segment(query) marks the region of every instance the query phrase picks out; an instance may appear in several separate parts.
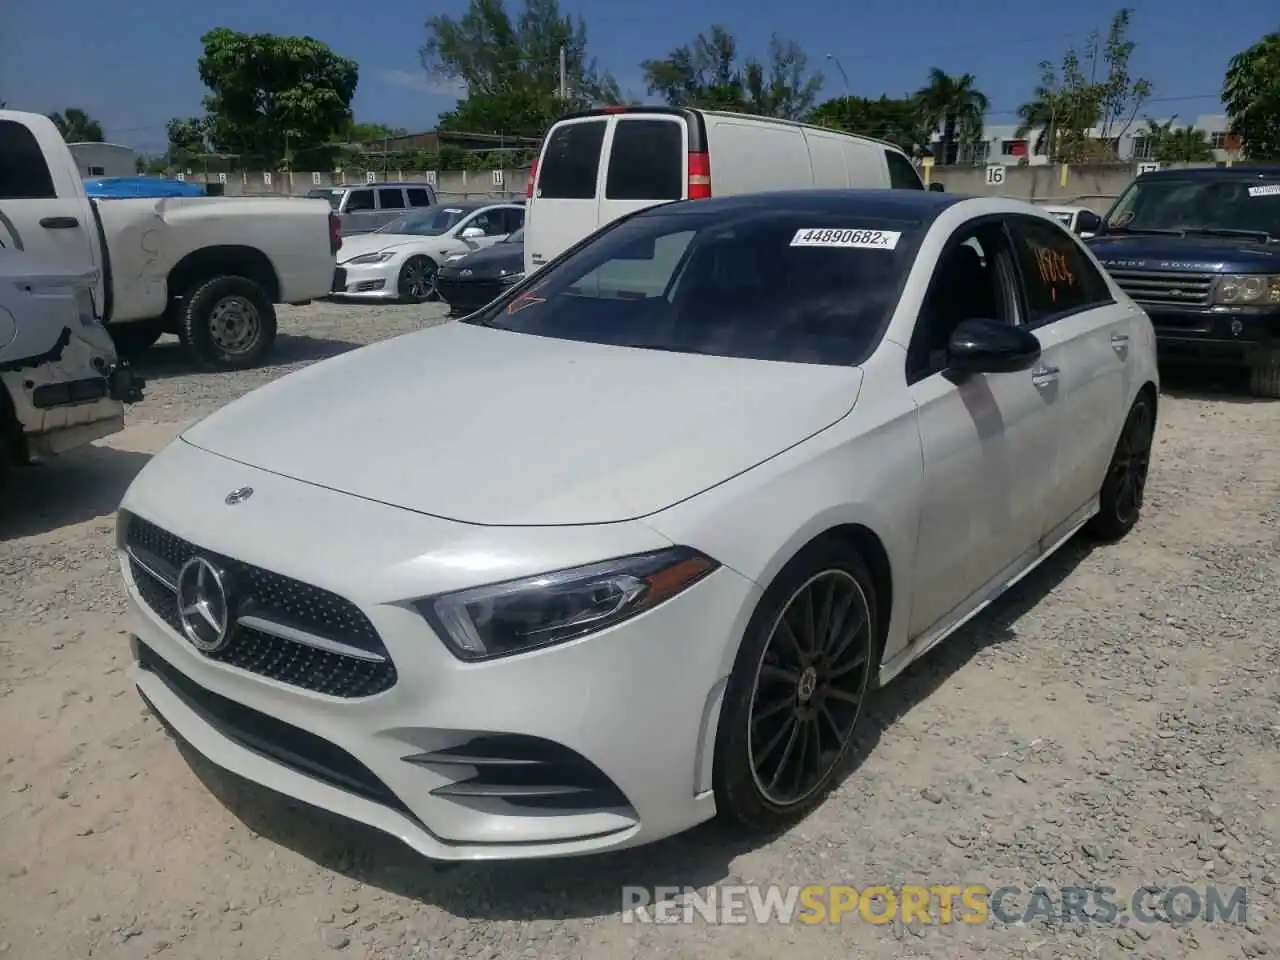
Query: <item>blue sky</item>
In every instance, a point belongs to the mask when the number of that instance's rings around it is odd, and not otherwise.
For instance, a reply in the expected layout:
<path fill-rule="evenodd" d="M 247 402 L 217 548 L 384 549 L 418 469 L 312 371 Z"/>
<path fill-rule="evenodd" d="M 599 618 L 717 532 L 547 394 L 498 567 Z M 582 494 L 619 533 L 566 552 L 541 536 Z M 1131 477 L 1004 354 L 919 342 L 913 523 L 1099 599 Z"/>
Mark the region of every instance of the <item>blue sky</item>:
<path fill-rule="evenodd" d="M 219 25 L 242 31 L 312 35 L 359 63 L 361 78 L 354 106 L 357 118 L 420 130 L 432 128 L 437 113 L 451 107 L 457 95 L 430 81 L 417 60 L 427 15 L 458 15 L 466 0 L 381 0 L 366 7 L 338 0 L 224 0 L 216 5 L 169 0 L 134 0 L 119 7 L 96 0 L 47 0 L 33 3 L 1 3 L 0 15 L 0 97 L 12 107 L 47 112 L 77 105 L 103 121 L 108 139 L 144 150 L 163 150 L 166 119 L 198 113 L 203 91 L 196 73 L 200 34 Z M 591 51 L 635 97 L 644 97 L 639 61 L 666 53 L 715 21 L 727 26 L 747 53 L 763 52 L 771 31 L 798 41 L 826 74 L 826 95 L 842 95 L 844 83 L 826 55 L 838 57 L 848 75 L 850 92 L 867 96 L 898 95 L 919 88 L 929 67 L 975 74 L 992 103 L 991 123 L 1010 122 L 1036 81 L 1040 59 L 1058 60 L 1066 45 L 1105 25 L 1119 4 L 1105 0 L 1075 0 L 1061 7 L 1018 0 L 766 0 L 613 0 L 609 3 L 561 0 L 564 9 L 587 17 Z M 1228 58 L 1279 26 L 1269 2 L 1233 3 L 1227 16 L 1221 4 L 1192 0 L 1134 0 L 1135 71 L 1153 80 L 1155 100 L 1143 113 L 1184 118 L 1221 111 L 1216 98 Z"/>

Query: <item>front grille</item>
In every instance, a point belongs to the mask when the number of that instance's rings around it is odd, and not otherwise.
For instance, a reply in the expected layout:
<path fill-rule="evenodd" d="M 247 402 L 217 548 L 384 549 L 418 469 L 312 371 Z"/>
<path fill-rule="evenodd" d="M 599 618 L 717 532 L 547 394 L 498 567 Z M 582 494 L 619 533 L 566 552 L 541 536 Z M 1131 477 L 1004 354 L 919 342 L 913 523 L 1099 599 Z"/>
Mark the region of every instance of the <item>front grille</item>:
<path fill-rule="evenodd" d="M 1110 274 L 1126 294 L 1141 304 L 1200 306 L 1208 305 L 1211 291 L 1215 278 L 1212 274 L 1124 270 L 1110 270 Z"/>
<path fill-rule="evenodd" d="M 627 800 L 617 786 L 591 762 L 563 745 L 543 739 L 520 734 L 499 734 L 478 737 L 460 746 L 404 757 L 406 761 L 454 774 L 465 771 L 461 779 L 435 789 L 432 794 L 454 800 L 501 800 L 513 806 L 537 809 L 545 812 L 622 809 L 631 810 Z"/>
<path fill-rule="evenodd" d="M 179 671 L 139 640 L 134 643 L 139 666 L 154 675 L 191 710 L 223 736 L 256 753 L 320 781 L 412 816 L 409 810 L 377 776 L 356 758 L 331 742 L 206 689 Z"/>
<path fill-rule="evenodd" d="M 126 525 L 123 541 L 128 550 L 130 570 L 142 600 L 179 634 L 183 633 L 173 586 L 183 565 L 198 554 L 218 564 L 238 586 L 242 596 L 238 613 L 298 630 L 369 655 L 369 659 L 325 649 L 239 624 L 227 645 L 208 657 L 289 685 L 344 699 L 366 697 L 389 690 L 397 680 L 397 671 L 371 622 L 353 603 L 318 587 L 202 549 L 137 516 L 129 515 L 120 521 Z"/>

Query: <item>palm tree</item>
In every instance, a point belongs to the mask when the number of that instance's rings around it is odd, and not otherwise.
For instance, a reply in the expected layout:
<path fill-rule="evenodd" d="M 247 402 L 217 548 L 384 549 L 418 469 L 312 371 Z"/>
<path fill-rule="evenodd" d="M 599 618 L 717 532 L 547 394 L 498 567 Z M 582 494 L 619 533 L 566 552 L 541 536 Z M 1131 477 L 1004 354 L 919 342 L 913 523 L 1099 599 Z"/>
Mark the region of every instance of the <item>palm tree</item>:
<path fill-rule="evenodd" d="M 63 112 L 50 114 L 49 118 L 56 126 L 66 142 L 70 143 L 85 142 L 103 142 L 105 138 L 100 122 L 92 118 L 80 108 L 69 107 Z"/>
<path fill-rule="evenodd" d="M 1032 132 L 1037 132 L 1032 146 L 1034 153 L 1048 156 L 1051 161 L 1057 157 L 1056 145 L 1058 129 L 1060 125 L 1060 96 L 1054 91 L 1043 85 L 1037 85 L 1031 100 L 1019 106 L 1017 113 L 1019 122 L 1014 135 L 1016 139 L 1027 139 Z"/>
<path fill-rule="evenodd" d="M 916 94 L 922 110 L 934 126 L 942 125 L 941 143 L 942 163 L 955 164 L 958 149 L 957 132 L 963 128 L 972 136 L 974 131 L 982 129 L 984 115 L 989 107 L 988 98 L 976 87 L 976 77 L 967 73 L 955 78 L 936 67 L 931 69 L 928 84 Z"/>

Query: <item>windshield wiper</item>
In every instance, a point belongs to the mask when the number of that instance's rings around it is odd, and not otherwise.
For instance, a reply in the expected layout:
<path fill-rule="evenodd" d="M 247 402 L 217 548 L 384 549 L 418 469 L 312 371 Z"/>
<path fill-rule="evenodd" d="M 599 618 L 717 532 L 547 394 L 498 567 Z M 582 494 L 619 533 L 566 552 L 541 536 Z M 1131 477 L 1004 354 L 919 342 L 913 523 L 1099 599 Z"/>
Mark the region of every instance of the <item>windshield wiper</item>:
<path fill-rule="evenodd" d="M 1237 236 L 1257 239 L 1265 243 L 1276 242 L 1276 238 L 1266 231 L 1262 230 L 1254 230 L 1223 228 L 1186 228 L 1186 232 L 1195 235 L 1218 236 Z"/>
<path fill-rule="evenodd" d="M 1113 226 L 1104 224 L 1103 229 L 1103 233 L 1125 233 L 1139 235 L 1167 235 L 1172 236 L 1185 237 L 1186 233 L 1183 229 L 1134 228 L 1126 226 Z"/>

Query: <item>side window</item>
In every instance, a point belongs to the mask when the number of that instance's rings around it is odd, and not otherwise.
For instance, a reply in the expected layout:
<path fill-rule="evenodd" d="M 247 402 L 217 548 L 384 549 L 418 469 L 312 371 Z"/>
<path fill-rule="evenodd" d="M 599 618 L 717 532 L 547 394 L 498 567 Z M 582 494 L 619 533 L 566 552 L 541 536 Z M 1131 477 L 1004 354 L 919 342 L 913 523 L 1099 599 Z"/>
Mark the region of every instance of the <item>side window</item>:
<path fill-rule="evenodd" d="M 90 166 L 87 173 L 91 176 L 105 176 L 105 168 L 101 166 Z"/>
<path fill-rule="evenodd" d="M 901 189 L 924 190 L 924 186 L 912 164 L 904 155 L 895 151 L 886 150 L 885 155 L 888 168 L 891 189 Z"/>
<path fill-rule="evenodd" d="M 606 199 L 621 200 L 679 200 L 684 195 L 684 167 L 683 130 L 680 122 L 667 120 L 620 119 L 615 127 L 610 153 L 605 192 Z"/>
<path fill-rule="evenodd" d="M 1012 276 L 1001 225 L 997 220 L 961 231 L 955 236 L 938 261 L 916 324 L 908 351 L 907 368 L 908 383 L 912 383 L 945 369 L 948 344 L 957 327 L 964 321 L 972 319 L 991 319 L 1014 323 Z"/>
<path fill-rule="evenodd" d="M 1028 326 L 1035 326 L 1048 322 L 1060 315 L 1111 302 L 1110 292 L 1102 276 L 1089 260 L 1070 233 L 1050 222 L 1026 217 L 1011 217 L 1009 225 L 1026 295 Z"/>
<path fill-rule="evenodd" d="M 350 192 L 345 212 L 349 213 L 374 210 L 374 200 L 373 191 L 365 189 L 355 190 Z"/>
<path fill-rule="evenodd" d="M 405 203 L 404 192 L 402 188 L 382 188 L 377 191 L 378 195 L 378 203 L 379 209 L 405 209 Z"/>
<path fill-rule="evenodd" d="M 539 166 L 536 197 L 548 199 L 595 199 L 598 173 L 606 120 L 560 124 L 553 130 Z"/>
<path fill-rule="evenodd" d="M 406 189 L 409 206 L 417 208 L 429 206 L 431 202 L 430 196 L 427 190 L 423 188 L 411 188 Z"/>
<path fill-rule="evenodd" d="M 56 195 L 51 175 L 38 143 L 29 129 L 24 125 L 15 121 L 3 120 L 0 124 L 0 199 L 54 199 Z"/>
<path fill-rule="evenodd" d="M 502 233 L 507 234 L 512 233 L 519 229 L 523 226 L 524 218 L 524 209 L 503 209 L 499 214 L 502 224 Z"/>

